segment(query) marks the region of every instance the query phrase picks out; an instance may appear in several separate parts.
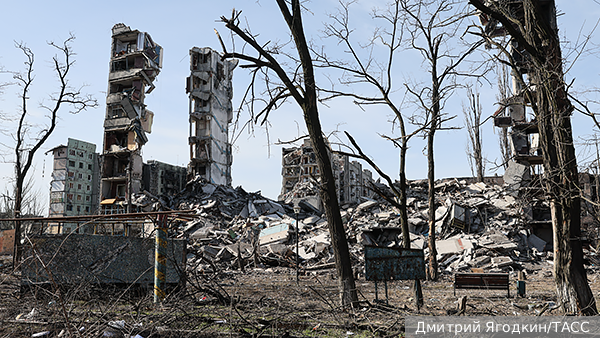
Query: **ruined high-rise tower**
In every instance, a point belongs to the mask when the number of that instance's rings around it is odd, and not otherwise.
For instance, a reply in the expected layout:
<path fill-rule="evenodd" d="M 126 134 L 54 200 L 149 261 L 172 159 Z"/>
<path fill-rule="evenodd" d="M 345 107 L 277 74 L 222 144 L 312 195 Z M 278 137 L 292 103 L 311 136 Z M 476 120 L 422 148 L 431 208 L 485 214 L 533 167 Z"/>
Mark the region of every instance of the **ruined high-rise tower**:
<path fill-rule="evenodd" d="M 233 117 L 232 100 L 233 92 L 231 83 L 233 70 L 237 65 L 237 60 L 222 60 L 221 55 L 209 48 L 199 48 L 195 47 L 190 50 L 190 65 L 191 75 L 187 78 L 186 91 L 189 95 L 189 110 L 190 132 L 189 136 L 190 154 L 190 162 L 188 166 L 188 180 L 198 175 L 212 183 L 226 185 L 231 185 L 232 179 L 231 175 L 232 155 L 228 132 Z"/>
<path fill-rule="evenodd" d="M 142 183 L 142 164 L 141 148 L 147 141 L 146 133 L 150 133 L 153 115 L 144 103 L 145 95 L 151 92 L 154 88 L 153 82 L 160 71 L 162 64 L 162 48 L 153 41 L 148 33 L 132 30 L 120 22 L 112 28 L 112 40 L 106 113 L 104 125 L 104 134 L 103 147 L 101 151 L 101 187 L 100 192 L 101 210 L 105 212 L 131 212 L 131 195 L 140 191 Z"/>

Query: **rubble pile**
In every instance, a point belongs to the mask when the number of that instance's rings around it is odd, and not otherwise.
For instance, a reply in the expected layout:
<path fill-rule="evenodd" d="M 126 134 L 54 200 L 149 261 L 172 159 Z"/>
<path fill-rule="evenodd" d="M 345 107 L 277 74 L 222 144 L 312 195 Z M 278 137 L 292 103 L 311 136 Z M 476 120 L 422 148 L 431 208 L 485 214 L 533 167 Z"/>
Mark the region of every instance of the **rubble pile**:
<path fill-rule="evenodd" d="M 248 193 L 240 187 L 232 188 L 208 183 L 197 176 L 178 196 L 158 198 L 145 193 L 135 198 L 148 210 L 168 209 L 195 210 L 193 220 L 182 222 L 172 235 L 188 239 L 188 264 L 191 268 L 205 271 L 216 268 L 237 269 L 249 264 L 259 267 L 278 265 L 294 267 L 296 260 L 296 239 L 301 267 L 306 270 L 333 267 L 334 259 L 326 220 L 321 212 L 310 203 L 302 203 L 315 188 L 314 183 L 300 184 L 279 203 L 264 197 L 259 193 Z M 438 261 L 441 270 L 449 272 L 466 271 L 505 272 L 525 269 L 529 272 L 541 269 L 551 258 L 551 234 L 543 226 L 549 225 L 549 219 L 534 220 L 506 185 L 475 183 L 454 179 L 439 181 L 436 186 L 436 224 Z M 363 203 L 343 206 L 341 211 L 355 268 L 360 269 L 364 266 L 363 248 L 364 244 L 391 247 L 401 246 L 402 237 L 398 210 L 383 200 L 365 199 Z M 408 184 L 407 203 L 412 248 L 424 249 L 427 256 L 428 212 L 426 181 L 413 181 Z M 294 205 L 301 207 L 298 215 L 294 211 Z"/>

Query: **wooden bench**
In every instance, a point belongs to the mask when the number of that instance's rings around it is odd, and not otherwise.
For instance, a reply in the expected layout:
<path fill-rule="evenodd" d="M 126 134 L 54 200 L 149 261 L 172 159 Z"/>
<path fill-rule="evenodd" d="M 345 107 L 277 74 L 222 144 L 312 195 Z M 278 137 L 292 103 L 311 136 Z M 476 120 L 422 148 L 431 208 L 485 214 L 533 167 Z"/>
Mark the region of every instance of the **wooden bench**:
<path fill-rule="evenodd" d="M 454 290 L 454 295 L 456 295 L 456 289 L 490 289 L 507 290 L 507 297 L 510 297 L 509 282 L 509 273 L 455 273 Z"/>

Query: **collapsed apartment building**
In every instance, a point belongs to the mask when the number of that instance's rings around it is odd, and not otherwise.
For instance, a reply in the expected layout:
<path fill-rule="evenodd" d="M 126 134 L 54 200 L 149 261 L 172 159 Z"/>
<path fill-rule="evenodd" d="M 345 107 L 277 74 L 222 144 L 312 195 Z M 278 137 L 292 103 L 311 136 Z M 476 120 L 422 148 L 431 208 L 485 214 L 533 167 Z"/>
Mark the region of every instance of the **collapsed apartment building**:
<path fill-rule="evenodd" d="M 229 125 L 233 119 L 232 99 L 233 95 L 232 80 L 233 71 L 237 65 L 237 60 L 223 60 L 219 53 L 207 47 L 203 48 L 194 47 L 190 51 L 190 75 L 186 80 L 186 91 L 189 95 L 189 134 L 190 160 L 188 168 L 188 179 L 199 176 L 214 184 L 231 185 L 232 146 L 229 139 Z"/>
<path fill-rule="evenodd" d="M 527 224 L 533 233 L 551 245 L 553 240 L 550 207 L 544 196 L 542 178 L 542 166 L 543 162 L 539 131 L 537 122 L 533 114 L 529 112 L 532 104 L 526 94 L 527 90 L 535 92 L 536 88 L 535 83 L 531 83 L 529 76 L 533 70 L 533 65 L 529 54 L 517 39 L 511 37 L 508 44 L 508 51 L 510 55 L 510 61 L 513 65 L 511 72 L 512 87 L 510 96 L 503 99 L 500 103 L 500 107 L 493 115 L 495 127 L 506 129 L 511 150 L 511 159 L 508 163 L 504 175 L 504 181 L 510 188 L 514 196 L 519 198 L 523 206 L 522 213 Z M 507 30 L 496 20 L 483 13 L 479 13 L 480 21 L 486 33 L 493 38 L 499 37 L 503 38 L 508 35 Z M 556 20 L 556 9 L 552 2 L 543 0 L 540 4 L 540 11 L 550 27 L 558 31 Z M 507 6 L 507 10 L 515 14 L 520 21 L 524 23 L 524 10 L 522 1 L 502 1 L 502 6 Z M 583 194 L 596 200 L 591 191 L 595 189 L 596 179 L 587 175 L 580 175 L 580 181 L 585 186 Z M 586 223 L 582 223 L 583 228 L 587 227 Z M 492 48 L 491 44 L 486 48 Z"/>
<path fill-rule="evenodd" d="M 59 217 L 97 214 L 99 209 L 100 169 L 99 153 L 95 152 L 96 144 L 69 138 L 67 144 L 54 147 L 47 152 L 53 154 L 53 168 L 50 185 L 49 217 Z M 146 191 L 156 196 L 173 196 L 177 194 L 186 186 L 186 168 L 169 164 L 154 160 L 150 160 L 142 165 L 142 180 L 141 191 Z M 50 233 L 70 233 L 71 231 L 87 233 L 92 232 L 92 229 L 86 226 L 78 229 L 76 223 L 63 223 L 52 223 L 43 232 Z"/>
<path fill-rule="evenodd" d="M 320 172 L 316 161 L 316 156 L 309 139 L 305 139 L 302 147 L 282 148 L 282 190 L 278 200 L 289 202 L 295 199 L 301 199 L 320 211 L 322 207 L 315 184 Z M 348 156 L 329 151 L 333 171 L 336 181 L 337 195 L 340 203 L 356 203 L 361 202 L 361 198 L 371 198 L 374 194 L 372 190 L 368 188 L 373 182 L 371 170 L 362 169 L 362 165 L 356 161 L 350 161 Z"/>
<path fill-rule="evenodd" d="M 185 187 L 187 171 L 185 167 L 178 166 L 165 163 L 155 160 L 149 160 L 143 167 L 143 190 L 147 191 L 156 196 L 162 195 L 173 196 L 177 194 Z"/>
<path fill-rule="evenodd" d="M 100 200 L 101 212 L 107 213 L 122 212 L 131 212 L 131 194 L 141 191 L 143 165 L 141 151 L 142 147 L 148 140 L 146 134 L 151 132 L 151 127 L 154 114 L 144 104 L 145 95 L 151 93 L 155 87 L 153 83 L 161 69 L 163 52 L 162 47 L 155 43 L 148 33 L 137 31 L 119 22 L 112 29 L 112 42 L 109 74 L 109 78 L 103 144 L 101 156 L 101 179 Z"/>

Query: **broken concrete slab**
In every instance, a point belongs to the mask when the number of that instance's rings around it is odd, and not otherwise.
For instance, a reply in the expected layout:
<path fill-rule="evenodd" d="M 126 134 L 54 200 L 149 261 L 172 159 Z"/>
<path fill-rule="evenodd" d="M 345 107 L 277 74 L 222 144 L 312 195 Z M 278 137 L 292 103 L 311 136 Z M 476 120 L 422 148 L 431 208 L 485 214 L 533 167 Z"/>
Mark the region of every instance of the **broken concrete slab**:
<path fill-rule="evenodd" d="M 356 209 L 357 209 L 357 211 L 367 210 L 374 206 L 378 205 L 378 202 L 373 200 L 368 200 L 358 205 Z"/>
<path fill-rule="evenodd" d="M 309 260 L 316 257 L 317 254 L 314 252 L 308 252 L 307 254 L 305 247 L 303 246 L 299 246 L 298 249 L 298 253 L 299 257 L 303 260 Z M 294 246 L 291 251 L 295 254 L 296 253 L 296 249 Z"/>
<path fill-rule="evenodd" d="M 470 240 L 463 238 L 452 238 L 445 240 L 440 240 L 436 241 L 436 247 L 438 255 L 442 255 L 452 253 L 460 253 L 467 249 L 473 249 L 473 244 Z"/>
<path fill-rule="evenodd" d="M 530 170 L 529 166 L 512 161 L 509 161 L 503 177 L 504 178 L 504 182 L 510 186 L 512 190 L 518 190 L 522 186 L 531 179 L 529 170 Z"/>
<path fill-rule="evenodd" d="M 539 252 L 543 252 L 545 247 L 547 243 L 543 240 L 534 234 L 531 234 L 527 239 L 530 248 L 534 248 Z"/>
<path fill-rule="evenodd" d="M 491 257 L 487 256 L 478 256 L 480 257 L 476 257 L 467 263 L 473 267 L 481 267 L 491 262 Z"/>
<path fill-rule="evenodd" d="M 261 231 L 259 236 L 260 240 L 260 245 L 270 244 L 270 243 L 287 241 L 288 237 L 289 229 L 289 224 L 284 223 L 277 225 L 267 228 L 266 228 Z"/>
<path fill-rule="evenodd" d="M 512 265 L 513 264 L 513 260 L 510 257 L 506 256 L 498 256 L 500 257 L 495 257 L 491 258 L 491 262 L 492 266 L 497 268 L 501 268 Z"/>

